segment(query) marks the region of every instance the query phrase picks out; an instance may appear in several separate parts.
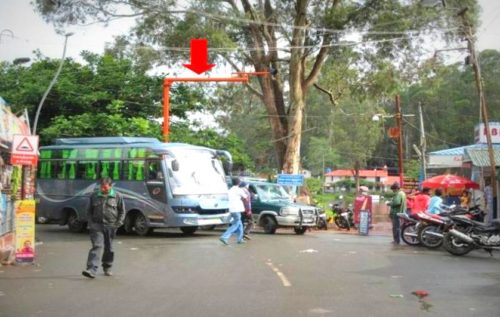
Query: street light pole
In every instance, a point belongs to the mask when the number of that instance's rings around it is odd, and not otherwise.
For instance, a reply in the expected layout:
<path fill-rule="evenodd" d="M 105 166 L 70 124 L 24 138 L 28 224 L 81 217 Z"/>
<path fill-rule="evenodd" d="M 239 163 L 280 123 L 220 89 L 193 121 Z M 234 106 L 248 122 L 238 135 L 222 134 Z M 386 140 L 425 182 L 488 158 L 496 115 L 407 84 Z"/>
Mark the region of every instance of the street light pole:
<path fill-rule="evenodd" d="M 56 82 L 61 71 L 65 60 L 66 50 L 67 45 L 68 37 L 72 36 L 75 33 L 66 33 L 65 35 L 65 39 L 63 53 L 60 63 L 55 75 L 50 83 L 41 100 L 38 106 L 35 117 L 33 125 L 33 135 L 36 135 L 38 121 L 42 106 L 50 91 Z"/>

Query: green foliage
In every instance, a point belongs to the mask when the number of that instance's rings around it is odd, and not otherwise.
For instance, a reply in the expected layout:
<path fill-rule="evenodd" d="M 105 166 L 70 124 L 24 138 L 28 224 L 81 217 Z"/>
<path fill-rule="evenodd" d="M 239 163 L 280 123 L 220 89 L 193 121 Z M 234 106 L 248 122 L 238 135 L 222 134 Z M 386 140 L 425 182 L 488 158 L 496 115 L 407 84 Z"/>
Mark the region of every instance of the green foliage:
<path fill-rule="evenodd" d="M 309 178 L 305 179 L 306 186 L 311 194 L 314 195 L 322 193 L 323 189 L 323 183 L 321 179 L 319 178 Z"/>
<path fill-rule="evenodd" d="M 235 134 L 227 134 L 211 129 L 200 129 L 194 130 L 185 123 L 177 123 L 172 125 L 171 129 L 170 142 L 176 142 L 187 143 L 197 145 L 226 150 L 231 153 L 233 160 L 233 168 L 239 170 L 247 169 L 252 170 L 254 169 L 254 163 L 246 151 L 242 141 Z"/>

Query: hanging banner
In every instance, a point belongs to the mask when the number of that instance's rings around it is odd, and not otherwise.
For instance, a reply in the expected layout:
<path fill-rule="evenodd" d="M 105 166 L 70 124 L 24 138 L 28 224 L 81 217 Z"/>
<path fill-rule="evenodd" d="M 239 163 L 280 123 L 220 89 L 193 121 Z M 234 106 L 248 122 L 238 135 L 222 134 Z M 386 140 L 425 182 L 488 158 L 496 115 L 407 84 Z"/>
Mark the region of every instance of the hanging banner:
<path fill-rule="evenodd" d="M 35 253 L 35 200 L 21 200 L 16 202 L 16 242 L 16 261 L 23 263 L 30 263 L 34 261 Z"/>

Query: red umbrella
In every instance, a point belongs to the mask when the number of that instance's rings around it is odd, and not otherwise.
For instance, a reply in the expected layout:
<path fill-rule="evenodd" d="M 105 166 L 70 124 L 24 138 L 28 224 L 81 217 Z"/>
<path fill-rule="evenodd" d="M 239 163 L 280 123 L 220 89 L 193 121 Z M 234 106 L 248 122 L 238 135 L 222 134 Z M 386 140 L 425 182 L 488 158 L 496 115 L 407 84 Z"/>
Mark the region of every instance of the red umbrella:
<path fill-rule="evenodd" d="M 479 184 L 469 179 L 460 176 L 448 174 L 446 175 L 441 175 L 437 176 L 424 180 L 422 186 L 424 187 L 449 189 L 447 188 L 460 189 L 467 189 L 471 188 L 475 189 L 479 189 Z"/>

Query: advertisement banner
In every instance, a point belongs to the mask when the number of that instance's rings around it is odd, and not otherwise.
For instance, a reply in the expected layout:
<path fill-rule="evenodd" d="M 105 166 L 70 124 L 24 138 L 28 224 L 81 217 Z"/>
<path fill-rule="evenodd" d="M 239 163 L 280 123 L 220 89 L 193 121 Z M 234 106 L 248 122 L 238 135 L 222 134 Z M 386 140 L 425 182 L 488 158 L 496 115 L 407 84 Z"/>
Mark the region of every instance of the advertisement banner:
<path fill-rule="evenodd" d="M 21 200 L 16 202 L 16 231 L 16 262 L 29 263 L 34 261 L 35 251 L 35 200 Z"/>

